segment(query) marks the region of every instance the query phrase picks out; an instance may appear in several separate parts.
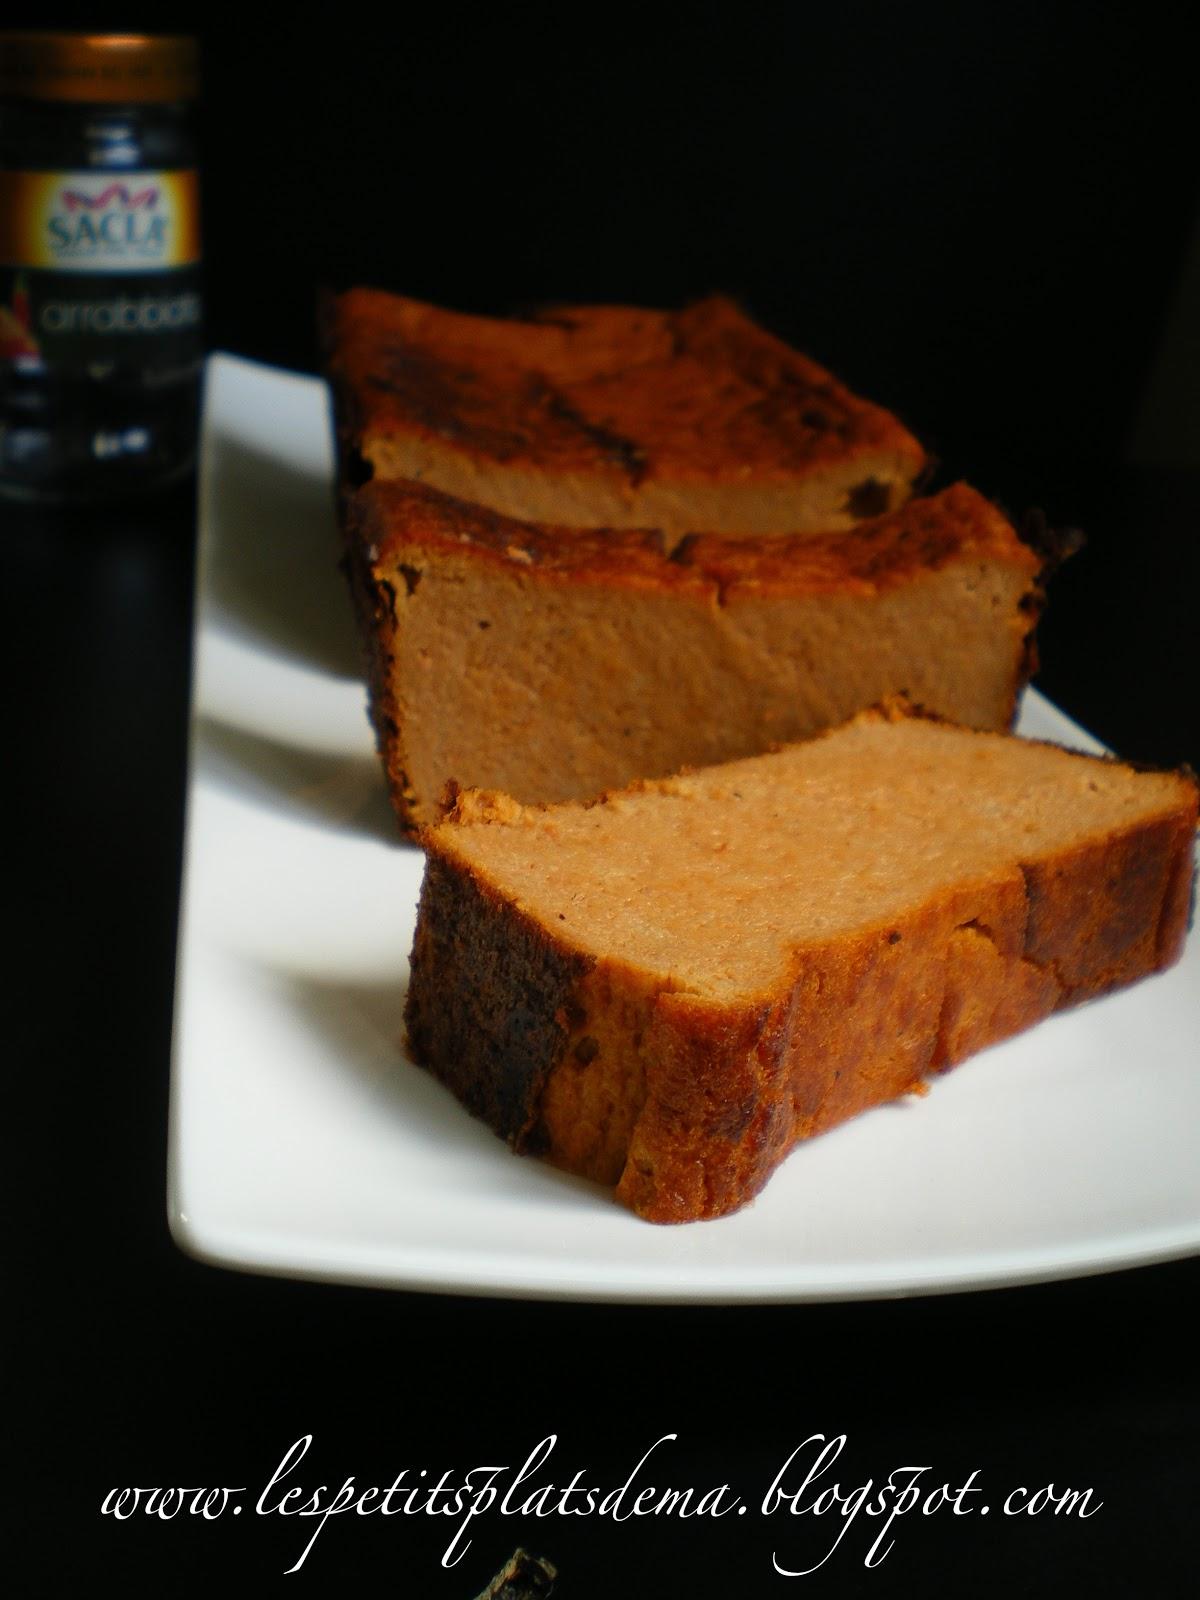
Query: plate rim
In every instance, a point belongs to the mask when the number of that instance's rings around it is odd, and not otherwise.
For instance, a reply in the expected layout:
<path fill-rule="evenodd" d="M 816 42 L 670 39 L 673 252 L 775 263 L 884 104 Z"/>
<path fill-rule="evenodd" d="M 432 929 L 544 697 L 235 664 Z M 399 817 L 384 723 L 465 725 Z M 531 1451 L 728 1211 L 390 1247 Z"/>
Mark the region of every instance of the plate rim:
<path fill-rule="evenodd" d="M 194 923 L 189 913 L 198 727 L 201 717 L 195 669 L 205 628 L 203 604 L 208 542 L 204 534 L 212 502 L 213 461 L 217 448 L 210 401 L 216 389 L 241 377 L 325 392 L 322 379 L 225 352 L 214 352 L 207 362 L 200 459 L 192 693 L 189 709 L 183 855 L 171 1043 L 165 1215 L 172 1240 L 183 1253 L 206 1265 L 263 1276 L 428 1294 L 535 1301 L 659 1305 L 755 1305 L 852 1303 L 963 1293 L 1082 1278 L 1183 1259 L 1200 1252 L 1200 1220 L 1123 1233 L 1101 1241 L 1040 1251 L 1007 1249 L 936 1258 L 912 1257 L 903 1272 L 894 1265 L 848 1269 L 844 1282 L 829 1265 L 788 1279 L 777 1272 L 728 1276 L 728 1268 L 681 1268 L 678 1282 L 664 1281 L 660 1263 L 612 1272 L 595 1262 L 566 1280 L 550 1281 L 558 1264 L 546 1257 L 544 1270 L 535 1270 L 534 1258 L 504 1256 L 495 1272 L 484 1271 L 461 1250 L 436 1245 L 424 1252 L 409 1245 L 331 1251 L 266 1231 L 234 1230 L 189 1216 L 183 1207 L 185 1142 L 182 1120 L 182 1033 Z M 1068 743 L 1102 752 L 1104 746 L 1032 686 L 1025 693 Z"/>

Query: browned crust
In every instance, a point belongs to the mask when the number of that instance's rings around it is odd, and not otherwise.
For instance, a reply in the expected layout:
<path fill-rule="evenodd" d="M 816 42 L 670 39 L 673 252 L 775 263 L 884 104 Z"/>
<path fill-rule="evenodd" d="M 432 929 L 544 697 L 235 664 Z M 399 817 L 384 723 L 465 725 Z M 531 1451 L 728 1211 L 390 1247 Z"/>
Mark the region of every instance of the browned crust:
<path fill-rule="evenodd" d="M 1001 512 L 976 491 L 962 482 L 879 518 L 836 533 L 745 540 L 696 532 L 671 551 L 657 530 L 566 528 L 518 520 L 411 482 L 371 482 L 348 499 L 350 534 L 370 549 L 373 569 L 380 573 L 416 547 L 432 555 L 462 553 L 559 581 L 694 592 L 717 590 L 724 602 L 745 594 L 874 594 L 938 569 L 957 559 L 999 559 L 1027 573 L 1033 595 L 1042 565 Z"/>
<path fill-rule="evenodd" d="M 357 510 L 360 503 L 354 495 L 342 492 L 338 497 L 339 525 L 343 535 L 342 563 L 348 582 L 355 616 L 368 696 L 368 711 L 384 768 L 392 803 L 402 827 L 408 832 L 414 798 L 408 775 L 403 743 L 403 719 L 395 702 L 392 670 L 398 625 L 395 582 L 406 578 L 401 568 L 388 572 L 376 568 L 377 551 L 364 531 Z"/>
<path fill-rule="evenodd" d="M 1018 537 L 1038 557 L 1039 569 L 1035 583 L 1021 602 L 1028 621 L 1022 656 L 1018 669 L 1017 695 L 1021 686 L 1035 676 L 1039 668 L 1037 641 L 1037 628 L 1046 605 L 1048 581 L 1061 565 L 1082 549 L 1086 541 L 1082 532 L 1076 528 L 1051 526 L 1041 508 L 1030 508 L 1014 525 Z"/>
<path fill-rule="evenodd" d="M 748 541 L 697 533 L 675 550 L 673 559 L 706 574 L 728 598 L 741 593 L 817 594 L 826 593 L 878 593 L 962 559 L 997 560 L 1025 572 L 1033 582 L 1039 574 L 1039 562 L 1000 511 L 969 485 L 960 482 L 890 513 L 838 533 Z"/>
<path fill-rule="evenodd" d="M 1197 811 L 1196 784 L 1191 780 L 1191 805 L 1105 842 L 1084 844 L 1069 855 L 1022 866 L 1028 910 L 1024 952 L 1025 958 L 1052 972 L 1061 988 L 1059 1008 L 1124 985 L 1173 962 L 1181 952 L 1186 931 Z"/>
<path fill-rule="evenodd" d="M 617 1197 L 649 1221 L 673 1222 L 720 1216 L 752 1199 L 793 1145 L 883 1101 L 923 1088 L 923 1080 L 1046 1016 L 1167 967 L 1180 955 L 1187 922 L 1198 799 L 1195 778 L 1183 772 L 1178 806 L 1129 828 L 1026 863 L 985 886 L 953 886 L 894 925 L 796 954 L 790 976 L 773 993 L 731 1006 L 663 988 L 641 1042 L 646 1089 L 617 1188 Z M 555 1147 L 555 1132 L 541 1117 L 542 1086 L 589 1023 L 577 1000 L 594 965 L 552 930 L 540 928 L 454 858 L 455 822 L 512 822 L 528 811 L 502 796 L 455 795 L 451 823 L 423 835 L 432 856 L 419 926 L 409 1013 L 421 1021 L 410 1037 L 415 1055 L 518 1148 Z M 521 1032 L 537 1042 L 527 1059 L 513 1043 L 493 1041 L 518 996 Z M 867 714 L 895 721 L 925 714 L 898 698 Z M 494 956 L 512 942 L 506 968 Z M 435 948 L 428 928 L 443 929 Z"/>
<path fill-rule="evenodd" d="M 629 482 L 741 483 L 749 472 L 765 482 L 780 482 L 827 465 L 888 454 L 906 461 L 909 483 L 923 472 L 927 457 L 919 444 L 888 411 L 860 399 L 815 363 L 759 327 L 726 297 L 713 296 L 675 313 L 609 306 L 558 307 L 520 319 L 471 316 L 361 287 L 324 302 L 321 321 L 330 377 L 335 387 L 343 460 L 371 459 L 375 444 L 393 437 L 415 437 L 473 458 L 554 473 L 593 474 Z"/>
<path fill-rule="evenodd" d="M 559 527 L 519 520 L 420 484 L 398 481 L 370 482 L 352 498 L 349 508 L 349 531 L 373 550 L 372 563 L 380 572 L 416 549 L 429 557 L 469 554 L 473 558 L 545 577 L 582 582 L 608 581 L 617 586 L 639 587 L 646 583 L 677 585 L 681 573 L 667 562 L 666 540 L 655 530 Z"/>
<path fill-rule="evenodd" d="M 1019 537 L 1040 558 L 1042 579 L 1047 580 L 1067 559 L 1079 552 L 1086 542 L 1084 532 L 1074 527 L 1051 525 L 1043 511 L 1036 507 L 1030 507 L 1014 524 Z"/>
<path fill-rule="evenodd" d="M 594 963 L 556 940 L 482 880 L 443 858 L 436 840 L 427 840 L 429 853 L 419 906 L 405 1016 L 410 1049 L 472 1111 L 517 1149 L 528 1149 L 543 1085 L 567 1038 L 566 1010 L 574 987 Z"/>

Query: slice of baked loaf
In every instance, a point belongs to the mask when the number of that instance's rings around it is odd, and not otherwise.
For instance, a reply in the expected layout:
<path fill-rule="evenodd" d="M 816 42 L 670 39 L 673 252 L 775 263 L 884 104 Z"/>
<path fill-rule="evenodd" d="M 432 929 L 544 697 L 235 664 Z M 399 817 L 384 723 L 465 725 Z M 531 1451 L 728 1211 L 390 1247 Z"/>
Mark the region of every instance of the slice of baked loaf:
<path fill-rule="evenodd" d="M 712 297 L 675 313 L 620 307 L 563 307 L 518 320 L 463 315 L 378 291 L 355 288 L 328 306 L 325 333 L 345 481 L 411 479 L 511 516 L 575 526 L 661 529 L 670 540 L 697 528 L 736 535 L 788 533 L 842 528 L 903 503 L 927 462 L 921 446 L 887 411 L 857 398 L 823 369 L 759 327 L 726 298 Z"/>
<path fill-rule="evenodd" d="M 794 1144 L 868 1107 L 905 1093 L 974 1052 L 1060 1009 L 1167 966 L 1180 954 L 1187 918 L 1198 791 L 1190 775 L 1146 772 L 1009 736 L 970 732 L 887 706 L 807 744 L 662 781 L 640 783 L 593 804 L 529 809 L 502 795 L 463 793 L 447 821 L 423 834 L 429 857 L 415 937 L 407 1016 L 411 1052 L 512 1145 L 616 1188 L 618 1198 L 650 1221 L 716 1217 L 749 1201 Z"/>
<path fill-rule="evenodd" d="M 669 549 L 659 534 L 627 530 L 576 530 L 514 521 L 417 486 L 371 483 L 354 497 L 347 516 L 349 566 L 368 661 L 373 711 L 394 804 L 405 827 L 434 821 L 445 784 L 501 789 L 523 801 L 583 799 L 634 780 L 746 755 L 826 729 L 896 691 L 968 726 L 1007 728 L 1031 661 L 1030 636 L 1040 604 L 1039 559 L 991 504 L 962 485 L 847 532 L 746 541 L 702 534 Z"/>

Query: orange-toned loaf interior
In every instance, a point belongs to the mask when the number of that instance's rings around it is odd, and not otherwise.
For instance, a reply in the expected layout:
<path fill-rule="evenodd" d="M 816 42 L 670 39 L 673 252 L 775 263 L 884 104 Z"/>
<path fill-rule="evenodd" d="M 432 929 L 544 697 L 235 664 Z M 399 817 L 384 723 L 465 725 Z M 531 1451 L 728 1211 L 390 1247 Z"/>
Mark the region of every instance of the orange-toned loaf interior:
<path fill-rule="evenodd" d="M 641 777 L 727 760 L 808 736 L 900 690 L 944 716 L 981 728 L 1007 728 L 1031 662 L 1031 633 L 1041 604 L 1040 559 L 984 497 L 962 484 L 843 533 L 748 540 L 693 534 L 672 547 L 658 531 L 573 529 L 517 521 L 415 485 L 371 482 L 353 498 L 346 520 L 351 571 L 368 659 L 374 713 L 394 803 L 406 828 L 433 821 L 446 783 L 503 790 L 526 802 L 586 798 Z"/>

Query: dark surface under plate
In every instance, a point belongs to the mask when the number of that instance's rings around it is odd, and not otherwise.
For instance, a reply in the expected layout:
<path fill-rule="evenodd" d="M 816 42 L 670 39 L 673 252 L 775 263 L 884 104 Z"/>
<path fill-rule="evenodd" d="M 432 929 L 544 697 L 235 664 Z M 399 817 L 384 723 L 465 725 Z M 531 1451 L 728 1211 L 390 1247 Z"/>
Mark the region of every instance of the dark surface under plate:
<path fill-rule="evenodd" d="M 519 1462 L 548 1433 L 560 1436 L 554 1462 L 616 1487 L 659 1436 L 674 1432 L 657 1483 L 733 1486 L 750 1508 L 744 1518 L 624 1521 L 482 1517 L 461 1567 L 438 1565 L 451 1525 L 434 1518 L 334 1520 L 306 1564 L 316 1583 L 408 1573 L 414 1594 L 469 1596 L 519 1540 L 555 1559 L 565 1596 L 768 1590 L 773 1550 L 794 1567 L 819 1559 L 829 1541 L 814 1519 L 763 1518 L 758 1504 L 786 1455 L 814 1432 L 849 1435 L 837 1472 L 845 1487 L 915 1462 L 954 1484 L 978 1467 L 985 1487 L 1091 1486 L 1104 1508 L 1090 1519 L 942 1517 L 908 1522 L 882 1567 L 861 1566 L 874 1533 L 852 1528 L 820 1579 L 843 1593 L 903 1593 L 935 1573 L 940 1593 L 1044 1593 L 1086 1573 L 1092 1594 L 1178 1594 L 1192 1510 L 1185 1487 L 1200 1458 L 1200 1391 L 1188 1305 L 1200 1287 L 1197 1260 L 1071 1283 L 945 1298 L 840 1306 L 693 1309 L 482 1302 L 289 1283 L 215 1271 L 182 1258 L 168 1239 L 163 1206 L 167 1073 L 185 757 L 192 530 L 190 497 L 184 491 L 135 513 L 92 519 L 6 513 L 3 589 L 17 764 L 10 785 L 17 1027 L 6 1121 L 15 1146 L 9 1293 L 16 1328 L 17 1438 L 25 1470 L 24 1531 L 55 1571 L 54 1594 L 100 1570 L 122 1573 L 139 1594 L 167 1573 L 212 1582 L 243 1572 L 259 1589 L 294 1562 L 314 1526 L 254 1515 L 212 1522 L 102 1521 L 99 1502 L 117 1484 L 264 1485 L 291 1442 L 315 1435 L 304 1482 L 390 1482 L 398 1470 Z M 1045 690 L 1110 744 L 1169 762 L 1200 756 L 1186 722 L 1200 481 L 1146 476 L 1116 482 L 1095 509 L 1094 551 L 1135 527 L 1142 558 L 1132 573 L 1094 559 L 1063 585 L 1045 635 Z"/>

